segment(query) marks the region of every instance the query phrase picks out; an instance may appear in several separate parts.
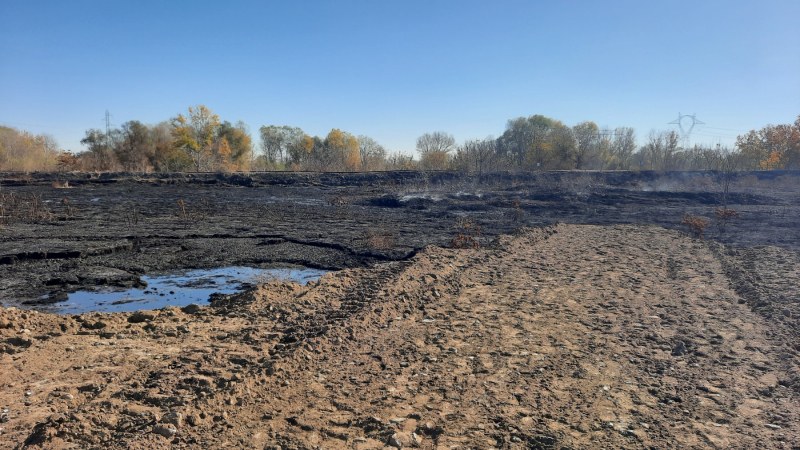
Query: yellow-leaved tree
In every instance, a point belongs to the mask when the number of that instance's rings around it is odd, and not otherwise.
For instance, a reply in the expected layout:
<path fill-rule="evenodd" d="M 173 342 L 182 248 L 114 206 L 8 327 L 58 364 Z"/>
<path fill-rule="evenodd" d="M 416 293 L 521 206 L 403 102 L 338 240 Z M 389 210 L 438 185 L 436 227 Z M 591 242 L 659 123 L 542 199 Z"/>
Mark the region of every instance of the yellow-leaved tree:
<path fill-rule="evenodd" d="M 746 168 L 767 170 L 782 169 L 800 169 L 800 115 L 793 124 L 768 125 L 759 130 L 753 130 L 737 137 L 736 145 Z"/>
<path fill-rule="evenodd" d="M 201 171 L 212 170 L 214 161 L 213 152 L 217 130 L 220 125 L 220 118 L 204 105 L 198 105 L 194 107 L 189 107 L 187 116 L 180 114 L 172 120 L 173 145 L 183 151 L 191 158 L 195 171 Z"/>
<path fill-rule="evenodd" d="M 324 142 L 326 151 L 328 169 L 342 169 L 350 171 L 359 171 L 361 160 L 360 156 L 359 145 L 357 138 L 351 134 L 338 129 L 332 129 L 328 134 Z"/>
<path fill-rule="evenodd" d="M 28 171 L 37 170 L 51 170 L 55 168 L 59 151 L 58 146 L 54 139 L 46 134 L 38 135 L 8 127 L 0 126 L 0 170 Z"/>

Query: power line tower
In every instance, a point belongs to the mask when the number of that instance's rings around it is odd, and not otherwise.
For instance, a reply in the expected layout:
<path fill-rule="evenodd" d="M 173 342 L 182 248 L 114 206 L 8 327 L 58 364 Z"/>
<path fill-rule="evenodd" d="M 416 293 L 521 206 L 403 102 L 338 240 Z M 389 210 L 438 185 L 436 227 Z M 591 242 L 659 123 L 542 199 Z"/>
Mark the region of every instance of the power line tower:
<path fill-rule="evenodd" d="M 613 130 L 606 128 L 602 129 L 600 129 L 597 133 L 597 137 L 602 140 L 612 140 L 617 137 L 618 134 L 616 130 Z"/>
<path fill-rule="evenodd" d="M 105 125 L 106 129 L 105 138 L 106 142 L 105 142 L 107 150 L 111 148 L 111 140 L 110 136 L 111 126 L 111 121 L 110 123 L 111 115 L 110 113 L 107 109 L 105 112 Z"/>
<path fill-rule="evenodd" d="M 700 125 L 704 125 L 705 123 L 697 119 L 695 114 L 687 115 L 689 114 L 682 114 L 679 112 L 677 119 L 668 123 L 670 124 L 678 126 L 682 139 L 684 142 L 684 147 L 688 147 L 690 136 L 695 126 Z"/>

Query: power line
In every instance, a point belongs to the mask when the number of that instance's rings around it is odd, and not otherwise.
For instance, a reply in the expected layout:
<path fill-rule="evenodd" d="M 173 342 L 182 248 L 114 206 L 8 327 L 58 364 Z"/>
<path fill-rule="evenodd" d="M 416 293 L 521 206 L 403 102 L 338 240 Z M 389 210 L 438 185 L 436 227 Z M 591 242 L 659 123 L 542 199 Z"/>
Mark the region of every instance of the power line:
<path fill-rule="evenodd" d="M 682 114 L 679 112 L 677 119 L 667 124 L 677 124 L 681 134 L 687 142 L 695 126 L 700 125 L 704 125 L 705 123 L 697 119 L 695 114 L 687 115 L 689 114 Z M 684 122 L 683 124 L 685 118 L 688 118 L 690 121 L 688 128 L 684 127 Z"/>
<path fill-rule="evenodd" d="M 36 127 L 34 128 L 47 128 L 47 126 L 39 124 L 24 123 L 14 122 L 4 121 L 0 120 L 0 124 L 11 126 Z"/>
<path fill-rule="evenodd" d="M 713 127 L 707 126 L 702 128 L 707 129 L 712 129 L 726 131 L 731 131 L 739 133 L 746 133 L 750 130 L 733 129 L 727 128 Z"/>

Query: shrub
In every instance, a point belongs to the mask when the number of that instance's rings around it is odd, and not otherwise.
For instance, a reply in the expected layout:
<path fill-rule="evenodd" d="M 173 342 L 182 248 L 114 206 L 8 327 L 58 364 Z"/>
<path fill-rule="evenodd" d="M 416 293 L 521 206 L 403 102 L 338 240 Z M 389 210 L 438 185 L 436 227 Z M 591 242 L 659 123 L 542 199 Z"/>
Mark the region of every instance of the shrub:
<path fill-rule="evenodd" d="M 9 224 L 15 222 L 28 222 L 49 221 L 53 220 L 53 214 L 42 199 L 41 195 L 31 194 L 0 193 L 0 224 Z"/>
<path fill-rule="evenodd" d="M 480 243 L 479 240 L 482 228 L 471 219 L 467 218 L 461 218 L 457 221 L 456 228 L 456 234 L 451 241 L 451 248 L 457 248 L 462 249 L 471 248 L 476 249 L 480 247 Z"/>
<path fill-rule="evenodd" d="M 723 221 L 727 221 L 734 218 L 738 218 L 739 214 L 736 210 L 724 207 L 717 207 L 714 212 L 717 219 Z"/>
<path fill-rule="evenodd" d="M 369 249 L 376 250 L 389 250 L 395 247 L 395 238 L 393 233 L 389 232 L 380 232 L 373 230 L 368 230 L 366 236 L 366 244 Z"/>
<path fill-rule="evenodd" d="M 723 206 L 715 209 L 714 213 L 717 220 L 717 225 L 719 229 L 720 233 L 724 233 L 728 222 L 733 219 L 739 217 L 739 213 L 735 210 Z"/>
<path fill-rule="evenodd" d="M 687 226 L 692 234 L 697 238 L 703 238 L 704 230 L 709 226 L 710 222 L 707 218 L 699 216 L 689 215 L 691 214 L 685 214 L 682 219 L 681 224 Z"/>

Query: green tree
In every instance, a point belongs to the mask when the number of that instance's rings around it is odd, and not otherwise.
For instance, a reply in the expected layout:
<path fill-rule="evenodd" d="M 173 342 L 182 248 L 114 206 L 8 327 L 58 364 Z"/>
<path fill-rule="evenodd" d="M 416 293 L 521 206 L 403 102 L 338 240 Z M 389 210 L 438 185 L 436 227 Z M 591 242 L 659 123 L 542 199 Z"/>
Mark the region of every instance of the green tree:
<path fill-rule="evenodd" d="M 180 114 L 172 120 L 174 144 L 176 148 L 183 150 L 190 158 L 196 171 L 213 170 L 214 156 L 214 145 L 220 123 L 219 116 L 213 113 L 210 109 L 203 105 L 193 107 L 189 107 L 187 116 Z"/>
<path fill-rule="evenodd" d="M 181 149 L 175 147 L 174 143 L 172 123 L 164 121 L 150 128 L 150 137 L 154 150 L 153 164 L 156 170 L 163 172 L 176 172 L 192 170 L 193 162 L 189 155 Z"/>
<path fill-rule="evenodd" d="M 153 163 L 155 155 L 155 149 L 152 144 L 150 131 L 147 126 L 138 121 L 134 120 L 123 123 L 120 130 L 116 131 L 118 137 L 114 143 L 114 154 L 124 170 L 129 171 L 140 171 L 144 172 L 153 170 Z"/>
<path fill-rule="evenodd" d="M 758 130 L 753 130 L 737 137 L 736 146 L 747 168 L 768 170 L 775 169 L 800 169 L 800 115 L 793 124 L 768 125 Z"/>
<path fill-rule="evenodd" d="M 82 155 L 82 159 L 86 169 L 106 171 L 111 170 L 118 170 L 120 167 L 116 156 L 113 151 L 113 144 L 111 136 L 97 129 L 90 129 L 85 132 L 85 136 L 80 142 L 87 147 L 87 153 Z"/>
<path fill-rule="evenodd" d="M 225 121 L 220 124 L 217 134 L 217 146 L 218 166 L 228 170 L 235 170 L 240 171 L 249 170 L 252 157 L 252 140 L 246 125 L 240 121 L 234 126 L 229 121 Z M 222 147 L 223 140 L 227 148 Z"/>
<path fill-rule="evenodd" d="M 277 167 L 293 157 L 289 153 L 291 147 L 296 147 L 305 134 L 300 128 L 287 126 L 267 125 L 260 127 L 261 148 L 264 156 L 269 164 L 273 167 Z M 300 156 L 297 153 L 293 156 Z"/>
<path fill-rule="evenodd" d="M 575 168 L 575 141 L 570 129 L 561 122 L 542 115 L 534 115 L 529 117 L 521 117 L 508 121 L 505 132 L 497 140 L 498 152 L 509 160 L 516 167 L 532 169 L 562 169 Z"/>
<path fill-rule="evenodd" d="M 286 150 L 288 155 L 288 158 L 292 165 L 292 170 L 298 170 L 311 159 L 316 148 L 321 148 L 323 145 L 321 140 L 317 137 L 313 137 L 303 133 L 298 138 L 289 143 Z"/>
<path fill-rule="evenodd" d="M 575 169 L 585 169 L 589 168 L 594 169 L 599 168 L 602 164 L 602 155 L 603 141 L 600 136 L 599 127 L 594 122 L 586 121 L 578 124 L 572 127 L 572 131 L 575 139 Z"/>

